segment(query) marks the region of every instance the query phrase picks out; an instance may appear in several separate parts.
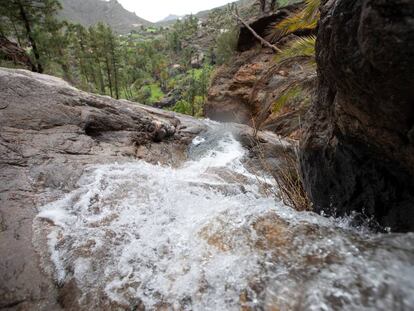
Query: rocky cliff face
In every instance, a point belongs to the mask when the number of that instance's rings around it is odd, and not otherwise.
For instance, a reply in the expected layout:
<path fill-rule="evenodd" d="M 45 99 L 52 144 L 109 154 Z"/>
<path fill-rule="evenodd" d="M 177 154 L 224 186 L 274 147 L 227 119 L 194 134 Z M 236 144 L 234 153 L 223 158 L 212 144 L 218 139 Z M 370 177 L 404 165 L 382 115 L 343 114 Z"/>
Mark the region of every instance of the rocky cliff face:
<path fill-rule="evenodd" d="M 214 120 L 237 122 L 254 126 L 261 129 L 270 130 L 284 136 L 295 138 L 300 137 L 300 124 L 307 109 L 307 101 L 302 99 L 291 105 L 286 105 L 282 107 L 277 107 L 277 99 L 290 87 L 299 81 L 312 83 L 316 75 L 309 59 L 305 57 L 292 59 L 284 62 L 276 62 L 274 52 L 268 48 L 263 48 L 247 29 L 242 27 L 238 40 L 238 53 L 229 64 L 224 65 L 216 72 L 209 90 L 208 99 L 204 109 L 205 116 Z M 249 21 L 252 28 L 260 35 L 264 37 L 268 34 L 269 29 L 275 23 L 282 20 L 298 10 L 301 5 L 292 5 L 271 14 Z M 277 44 L 282 45 L 296 37 L 292 35 Z M 311 97 L 308 92 L 304 97 Z"/>
<path fill-rule="evenodd" d="M 337 0 L 323 2 L 318 34 L 317 55 L 319 82 L 317 99 L 313 105 L 305 138 L 301 147 L 301 163 L 305 185 L 318 211 L 324 211 L 330 214 L 341 215 L 356 211 L 366 216 L 374 218 L 380 225 L 400 231 L 414 231 L 414 90 L 413 86 L 414 76 L 414 2 L 410 0 L 363 0 L 353 1 Z"/>

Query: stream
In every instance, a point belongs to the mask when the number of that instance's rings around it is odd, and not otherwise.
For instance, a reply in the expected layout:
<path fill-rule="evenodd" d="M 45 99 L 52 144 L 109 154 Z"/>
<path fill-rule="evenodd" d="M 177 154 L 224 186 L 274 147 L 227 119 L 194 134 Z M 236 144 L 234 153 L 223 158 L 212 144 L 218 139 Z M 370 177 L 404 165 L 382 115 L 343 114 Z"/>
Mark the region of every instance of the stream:
<path fill-rule="evenodd" d="M 274 182 L 264 173 L 253 173 L 246 168 L 244 161 L 247 152 L 224 126 L 211 125 L 211 129 L 195 138 L 189 149 L 189 160 L 178 168 L 151 164 L 138 160 L 127 163 L 100 165 L 88 168 L 78 183 L 79 188 L 60 199 L 41 208 L 37 217 L 48 232 L 47 241 L 56 281 L 62 287 L 73 279 L 79 289 L 78 303 L 86 309 L 101 309 L 104 300 L 121 309 L 134 310 L 414 310 L 414 234 L 376 234 L 363 227 L 351 227 L 352 218 L 326 218 L 311 212 L 298 212 L 285 205 L 263 189 Z"/>

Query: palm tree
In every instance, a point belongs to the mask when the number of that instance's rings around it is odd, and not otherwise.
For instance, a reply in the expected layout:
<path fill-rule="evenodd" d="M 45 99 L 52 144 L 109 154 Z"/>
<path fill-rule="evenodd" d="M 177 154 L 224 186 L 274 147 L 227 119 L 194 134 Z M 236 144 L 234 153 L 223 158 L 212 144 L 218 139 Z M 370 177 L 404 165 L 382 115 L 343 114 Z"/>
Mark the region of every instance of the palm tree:
<path fill-rule="evenodd" d="M 279 95 L 275 100 L 273 105 L 273 109 L 280 109 L 287 102 L 300 94 L 310 94 L 316 80 L 316 72 L 315 49 L 316 36 L 312 35 L 310 36 L 300 36 L 290 41 L 282 48 L 278 52 L 275 57 L 276 64 L 269 70 L 264 79 L 279 71 L 282 66 L 297 59 L 307 59 L 312 67 L 314 73 L 304 77 L 298 77 L 298 79 L 291 81 Z M 304 8 L 299 12 L 283 20 L 279 23 L 275 25 L 268 39 L 270 42 L 276 42 L 282 38 L 299 30 L 312 30 L 316 28 L 320 16 L 319 11 L 321 0 L 306 0 Z M 260 87 L 260 83 L 257 83 L 252 93 L 257 92 L 256 88 Z"/>

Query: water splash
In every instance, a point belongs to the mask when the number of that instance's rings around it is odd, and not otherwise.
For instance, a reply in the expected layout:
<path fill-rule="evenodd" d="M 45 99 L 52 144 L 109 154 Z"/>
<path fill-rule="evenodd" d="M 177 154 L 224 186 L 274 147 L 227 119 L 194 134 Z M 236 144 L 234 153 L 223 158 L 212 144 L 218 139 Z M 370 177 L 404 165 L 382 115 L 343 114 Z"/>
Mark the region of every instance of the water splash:
<path fill-rule="evenodd" d="M 404 310 L 414 305 L 414 238 L 413 234 L 397 235 L 378 235 L 355 231 L 347 226 L 346 221 L 324 218 L 309 212 L 299 213 L 264 195 L 260 187 L 269 180 L 264 176 L 256 177 L 243 166 L 244 149 L 230 134 L 216 129 L 196 138 L 190 149 L 190 160 L 178 169 L 153 165 L 140 161 L 123 164 L 102 165 L 90 168 L 79 181 L 79 188 L 62 199 L 42 208 L 38 217 L 54 224 L 49 236 L 51 257 L 55 265 L 57 281 L 64 284 L 74 278 L 81 291 L 80 305 L 100 306 L 93 297 L 104 297 L 126 308 L 143 305 L 148 309 L 161 308 L 191 310 L 237 310 L 241 307 L 270 310 L 289 310 L 295 308 L 306 310 Z"/>

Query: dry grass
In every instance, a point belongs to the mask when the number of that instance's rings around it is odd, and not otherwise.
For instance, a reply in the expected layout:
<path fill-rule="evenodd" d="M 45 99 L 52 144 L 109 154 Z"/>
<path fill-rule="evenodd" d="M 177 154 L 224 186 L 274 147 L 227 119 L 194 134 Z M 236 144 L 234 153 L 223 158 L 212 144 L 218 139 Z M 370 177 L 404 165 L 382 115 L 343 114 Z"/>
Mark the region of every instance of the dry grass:
<path fill-rule="evenodd" d="M 301 176 L 298 156 L 296 148 L 284 148 L 280 155 L 280 164 L 275 169 L 268 161 L 265 152 L 258 136 L 259 131 L 255 127 L 254 121 L 252 120 L 254 136 L 251 139 L 262 169 L 267 174 L 273 177 L 278 189 L 269 191 L 273 194 L 285 204 L 299 211 L 307 211 L 311 210 L 312 204 L 304 188 Z"/>
<path fill-rule="evenodd" d="M 299 166 L 299 162 L 296 153 L 294 156 L 290 155 L 286 155 L 285 163 L 280 169 L 278 174 L 274 178 L 278 186 L 280 195 L 280 199 L 287 205 L 299 211 L 311 210 L 311 202 L 304 188 L 302 181 Z"/>
<path fill-rule="evenodd" d="M 312 204 L 304 188 L 301 177 L 298 154 L 295 146 L 290 146 L 282 147 L 285 143 L 280 139 L 280 164 L 276 167 L 268 161 L 268 156 L 263 146 L 263 140 L 260 136 L 260 130 L 252 116 L 251 121 L 252 134 L 249 138 L 250 144 L 250 150 L 258 160 L 260 167 L 250 167 L 250 170 L 256 177 L 257 182 L 261 185 L 261 189 L 267 196 L 271 196 L 281 200 L 284 204 L 293 208 L 298 211 L 308 211 L 312 210 Z M 274 182 L 268 183 L 266 176 L 271 176 Z M 233 116 L 237 119 L 236 115 Z"/>

